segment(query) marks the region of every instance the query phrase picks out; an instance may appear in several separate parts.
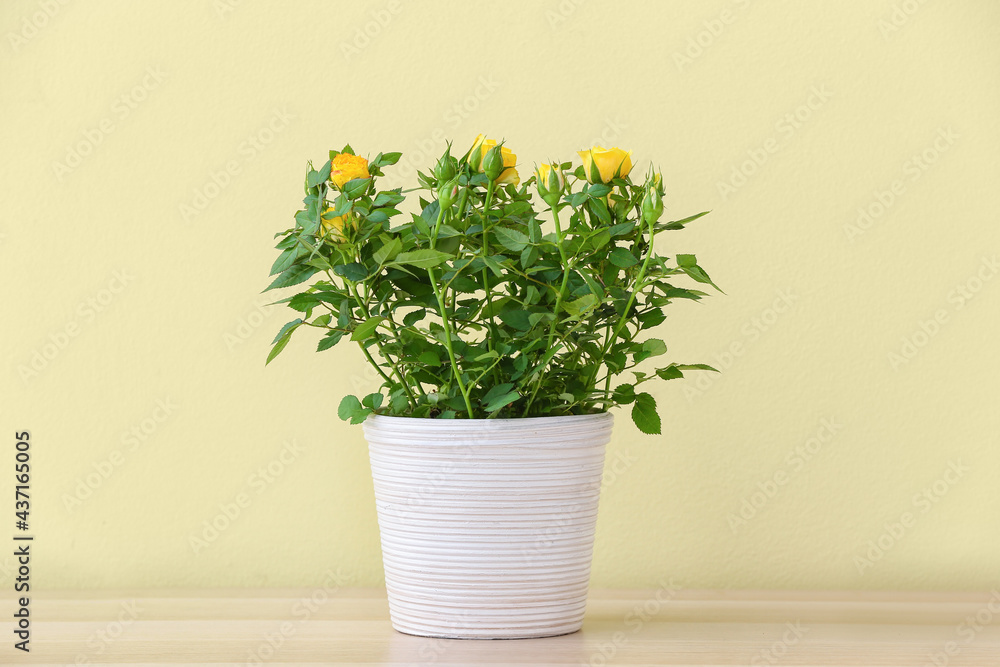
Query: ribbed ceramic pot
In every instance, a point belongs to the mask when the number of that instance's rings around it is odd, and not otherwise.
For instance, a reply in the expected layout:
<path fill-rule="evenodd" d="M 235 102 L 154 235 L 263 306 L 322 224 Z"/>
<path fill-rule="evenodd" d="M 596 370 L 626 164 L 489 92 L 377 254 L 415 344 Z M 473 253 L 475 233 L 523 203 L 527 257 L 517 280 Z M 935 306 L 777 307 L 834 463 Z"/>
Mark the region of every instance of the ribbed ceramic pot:
<path fill-rule="evenodd" d="M 605 451 L 614 421 L 609 413 L 586 415 L 516 419 L 448 420 L 372 416 L 363 424 L 370 454 L 391 621 L 397 631 L 421 636 L 488 639 L 556 636 L 580 630 L 585 609 Z"/>

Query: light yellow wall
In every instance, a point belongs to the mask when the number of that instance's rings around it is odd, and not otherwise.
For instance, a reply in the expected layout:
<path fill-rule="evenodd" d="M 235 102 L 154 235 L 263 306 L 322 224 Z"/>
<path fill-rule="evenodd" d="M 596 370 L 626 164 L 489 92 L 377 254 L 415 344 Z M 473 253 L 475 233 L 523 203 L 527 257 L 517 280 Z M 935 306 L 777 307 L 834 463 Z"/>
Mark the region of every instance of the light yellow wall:
<path fill-rule="evenodd" d="M 273 233 L 289 225 L 300 198 L 304 162 L 348 141 L 361 153 L 404 150 L 404 171 L 426 166 L 448 136 L 462 148 L 480 131 L 505 136 L 525 166 L 597 142 L 632 148 L 641 170 L 652 159 L 663 168 L 670 212 L 679 216 L 710 208 L 711 216 L 664 241 L 663 251 L 694 252 L 729 295 L 675 307 L 661 331 L 677 361 L 716 363 L 723 374 L 657 388 L 665 424 L 662 437 L 642 437 L 622 413 L 611 448 L 594 564 L 595 586 L 651 586 L 670 577 L 688 587 L 983 588 L 1000 585 L 999 352 L 1000 161 L 1000 4 L 980 0 L 933 2 L 902 0 L 599 3 L 573 0 L 512 3 L 270 2 L 216 0 L 145 3 L 6 0 L 0 9 L 2 355 L 4 363 L 0 508 L 9 517 L 13 431 L 31 429 L 34 446 L 35 583 L 44 587 L 309 585 L 338 567 L 357 585 L 382 581 L 372 489 L 362 431 L 336 420 L 340 396 L 377 386 L 357 350 L 344 346 L 318 356 L 305 335 L 265 370 L 269 340 L 290 315 L 263 305 Z M 196 553 L 189 540 L 238 499 L 244 503 L 228 527 Z M 881 539 L 885 552 L 868 566 L 859 560 Z M 8 583 L 12 559 L 0 556 L 0 575 Z M 759 506 L 736 523 L 745 501 Z"/>

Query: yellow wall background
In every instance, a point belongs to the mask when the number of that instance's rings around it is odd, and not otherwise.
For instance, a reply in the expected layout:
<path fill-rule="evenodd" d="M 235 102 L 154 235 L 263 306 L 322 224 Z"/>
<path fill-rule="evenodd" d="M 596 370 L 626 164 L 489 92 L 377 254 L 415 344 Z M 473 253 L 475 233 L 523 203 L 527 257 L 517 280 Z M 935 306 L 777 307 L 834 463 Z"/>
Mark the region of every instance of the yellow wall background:
<path fill-rule="evenodd" d="M 693 252 L 729 295 L 677 307 L 660 331 L 675 361 L 715 363 L 724 373 L 656 387 L 665 425 L 662 437 L 641 436 L 622 413 L 609 454 L 593 573 L 596 586 L 651 586 L 670 578 L 685 587 L 899 588 L 986 588 L 1000 585 L 1000 495 L 998 491 L 1000 243 L 1000 4 L 984 1 L 853 0 L 835 3 L 739 0 L 614 3 L 574 0 L 509 3 L 322 2 L 272 3 L 220 0 L 143 3 L 7 0 L 0 9 L 2 354 L 4 363 L 0 497 L 8 510 L 15 431 L 32 431 L 34 580 L 38 587 L 278 586 L 317 584 L 338 567 L 353 584 L 376 585 L 382 577 L 371 481 L 362 431 L 335 418 L 340 397 L 378 385 L 357 350 L 346 345 L 318 355 L 306 333 L 265 369 L 269 341 L 290 316 L 259 294 L 274 256 L 272 234 L 288 226 L 300 200 L 304 163 L 348 142 L 360 153 L 405 152 L 391 180 L 401 186 L 452 138 L 462 149 L 480 132 L 506 137 L 524 167 L 596 143 L 631 148 L 641 172 L 652 159 L 665 174 L 669 216 L 714 211 L 687 231 L 664 236 L 664 252 Z M 0 557 L 3 587 L 11 580 L 12 558 Z"/>

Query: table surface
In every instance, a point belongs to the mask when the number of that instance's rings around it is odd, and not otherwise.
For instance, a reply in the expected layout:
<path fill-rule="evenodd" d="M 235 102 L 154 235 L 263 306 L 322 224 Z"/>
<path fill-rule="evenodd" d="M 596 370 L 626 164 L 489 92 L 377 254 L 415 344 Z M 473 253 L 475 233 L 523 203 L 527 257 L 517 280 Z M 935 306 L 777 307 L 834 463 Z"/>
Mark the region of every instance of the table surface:
<path fill-rule="evenodd" d="M 592 590 L 582 632 L 549 639 L 480 641 L 422 638 L 397 633 L 390 627 L 384 589 L 163 590 L 37 593 L 31 600 L 31 653 L 13 649 L 12 599 L 5 595 L 0 626 L 0 664 L 95 664 L 447 665 L 931 665 L 1000 667 L 1000 591 L 975 593 L 729 591 L 679 591 L 668 586 L 657 590 Z"/>

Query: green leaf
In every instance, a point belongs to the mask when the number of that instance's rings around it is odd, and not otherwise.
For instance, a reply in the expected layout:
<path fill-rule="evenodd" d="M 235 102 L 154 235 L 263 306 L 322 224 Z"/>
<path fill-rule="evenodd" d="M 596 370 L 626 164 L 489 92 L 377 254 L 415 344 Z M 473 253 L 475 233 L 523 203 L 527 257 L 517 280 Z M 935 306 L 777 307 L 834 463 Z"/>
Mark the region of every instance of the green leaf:
<path fill-rule="evenodd" d="M 415 214 L 411 214 L 414 227 L 423 237 L 430 237 L 430 228 L 425 218 Z"/>
<path fill-rule="evenodd" d="M 608 228 L 609 234 L 613 237 L 626 235 L 634 229 L 635 225 L 634 221 L 627 222 L 616 224 Z"/>
<path fill-rule="evenodd" d="M 342 338 L 344 334 L 342 331 L 331 331 L 321 339 L 317 347 L 317 352 L 326 350 L 337 344 Z"/>
<path fill-rule="evenodd" d="M 501 226 L 497 226 L 491 230 L 501 244 L 510 250 L 516 252 L 522 251 L 530 242 L 528 236 L 516 230 Z"/>
<path fill-rule="evenodd" d="M 269 275 L 274 275 L 282 272 L 290 267 L 295 261 L 299 255 L 299 249 L 295 247 L 291 247 L 284 250 L 276 259 L 272 265 Z"/>
<path fill-rule="evenodd" d="M 428 366 L 437 367 L 441 366 L 441 360 L 437 353 L 431 350 L 427 350 L 419 355 L 418 360 L 422 363 Z"/>
<path fill-rule="evenodd" d="M 377 410 L 382 404 L 384 397 L 380 392 L 375 392 L 367 395 L 361 401 L 362 406 L 369 408 L 373 411 Z"/>
<path fill-rule="evenodd" d="M 536 247 L 532 246 L 527 246 L 521 251 L 520 262 L 522 268 L 527 269 L 531 267 L 538 259 L 538 251 Z"/>
<path fill-rule="evenodd" d="M 320 300 L 313 294 L 304 292 L 293 296 L 288 303 L 289 307 L 297 311 L 306 312 L 320 303 Z"/>
<path fill-rule="evenodd" d="M 396 164 L 402 156 L 402 152 L 390 152 L 384 153 L 376 160 L 379 166 L 387 166 Z"/>
<path fill-rule="evenodd" d="M 426 309 L 422 308 L 421 309 L 407 313 L 403 319 L 403 325 L 409 327 L 414 325 L 426 316 Z"/>
<path fill-rule="evenodd" d="M 676 364 L 677 368 L 684 370 L 705 370 L 709 371 L 720 372 L 715 368 L 706 364 Z"/>
<path fill-rule="evenodd" d="M 391 241 L 385 244 L 377 251 L 373 255 L 373 259 L 377 264 L 381 265 L 397 256 L 402 248 L 402 241 L 398 238 L 393 238 Z"/>
<path fill-rule="evenodd" d="M 503 266 L 492 256 L 487 256 L 482 258 L 484 263 L 491 271 L 495 276 L 500 277 L 503 275 Z M 504 258 L 500 255 L 501 259 Z"/>
<path fill-rule="evenodd" d="M 400 253 L 390 264 L 390 266 L 398 266 L 407 265 L 425 269 L 436 267 L 452 256 L 448 254 L 434 249 L 421 249 Z"/>
<path fill-rule="evenodd" d="M 593 294 L 587 294 L 577 299 L 563 304 L 563 309 L 572 316 L 578 318 L 596 306 L 598 302 L 598 298 Z"/>
<path fill-rule="evenodd" d="M 652 328 L 662 323 L 666 318 L 665 314 L 658 308 L 646 312 L 638 316 L 639 321 L 642 329 Z"/>
<path fill-rule="evenodd" d="M 678 254 L 676 257 L 677 263 L 679 267 L 692 267 L 697 265 L 696 255 L 690 254 Z"/>
<path fill-rule="evenodd" d="M 292 328 L 283 336 L 278 341 L 272 348 L 265 362 L 265 366 L 271 362 L 275 358 L 276 358 L 285 347 L 291 338 L 291 333 L 295 330 Z"/>
<path fill-rule="evenodd" d="M 406 199 L 396 191 L 384 191 L 378 193 L 373 201 L 373 207 L 382 207 L 390 204 L 394 205 L 402 202 Z"/>
<path fill-rule="evenodd" d="M 517 330 L 526 331 L 531 328 L 529 313 L 522 309 L 518 308 L 516 309 L 506 310 L 499 313 L 499 318 L 505 324 Z"/>
<path fill-rule="evenodd" d="M 348 395 L 343 398 L 338 408 L 338 416 L 341 420 L 348 421 L 353 424 L 361 423 L 371 411 L 366 409 L 356 397 L 352 395 Z"/>
<path fill-rule="evenodd" d="M 658 377 L 663 380 L 668 380 L 682 378 L 683 374 L 676 364 L 672 364 L 666 367 L 658 369 L 655 372 Z"/>
<path fill-rule="evenodd" d="M 268 291 L 272 289 L 291 286 L 304 282 L 316 273 L 318 269 L 314 267 L 305 265 L 296 265 L 287 269 L 277 276 L 272 282 L 264 291 Z"/>
<path fill-rule="evenodd" d="M 502 383 L 504 384 L 495 385 L 489 389 L 482 399 L 482 403 L 488 403 L 495 398 L 507 393 L 513 389 L 514 385 L 513 383 Z"/>
<path fill-rule="evenodd" d="M 656 403 L 654 398 L 649 394 L 644 392 L 636 395 L 636 399 L 631 412 L 632 417 L 634 422 L 641 432 L 648 434 L 661 434 L 661 423 L 660 418 L 656 411 Z"/>
<path fill-rule="evenodd" d="M 329 159 L 319 171 L 311 170 L 308 175 L 307 182 L 308 187 L 314 187 L 325 181 L 329 178 L 331 171 L 331 162 Z"/>
<path fill-rule="evenodd" d="M 596 184 L 590 185 L 587 191 L 594 198 L 602 198 L 609 194 L 612 190 L 611 186 L 602 183 L 600 184 Z"/>
<path fill-rule="evenodd" d="M 377 327 L 385 318 L 381 316 L 372 316 L 359 325 L 357 327 L 352 333 L 351 338 L 352 341 L 362 341 L 368 338 L 373 334 Z"/>
<path fill-rule="evenodd" d="M 547 321 L 551 321 L 554 317 L 553 313 L 547 312 L 534 312 L 529 315 L 529 322 L 531 329 L 538 325 L 537 324 L 543 320 Z"/>
<path fill-rule="evenodd" d="M 624 248 L 615 248 L 609 255 L 609 261 L 616 266 L 620 268 L 627 268 L 638 264 L 639 262 L 631 252 Z"/>
<path fill-rule="evenodd" d="M 347 264 L 334 266 L 333 270 L 335 274 L 342 276 L 352 282 L 359 282 L 365 280 L 368 276 L 368 270 L 361 264 L 357 262 Z"/>
<path fill-rule="evenodd" d="M 680 220 L 657 224 L 657 229 L 663 228 L 664 229 L 681 229 L 686 224 L 700 218 L 710 212 L 708 210 L 703 212 L 699 213 Z"/>
<path fill-rule="evenodd" d="M 290 331 L 288 330 L 296 328 L 303 323 L 303 319 L 298 318 L 285 324 L 274 338 L 272 341 L 272 345 L 278 342 L 279 339 L 286 335 Z"/>
<path fill-rule="evenodd" d="M 647 352 L 649 357 L 661 355 L 667 353 L 667 345 L 660 339 L 651 338 L 642 343 L 642 349 Z"/>
<path fill-rule="evenodd" d="M 581 274 L 591 292 L 600 299 L 603 299 L 605 293 L 603 288 L 593 278 L 587 271 L 581 271 L 580 276 Z"/>
<path fill-rule="evenodd" d="M 693 279 L 698 282 L 712 285 L 716 289 L 721 292 L 723 291 L 715 284 L 704 270 L 699 266 L 696 265 L 692 266 L 681 266 L 682 270 Z"/>
<path fill-rule="evenodd" d="M 635 401 L 636 397 L 635 391 L 633 385 L 627 384 L 623 384 L 616 387 L 611 397 L 614 402 L 623 405 L 631 403 Z"/>
<path fill-rule="evenodd" d="M 520 394 L 516 391 L 510 391 L 510 392 L 503 394 L 492 399 L 483 409 L 488 413 L 495 412 L 514 402 L 520 398 Z"/>
<path fill-rule="evenodd" d="M 372 179 L 370 178 L 363 178 L 353 179 L 344 184 L 342 191 L 345 197 L 352 200 L 361 196 L 368 188 Z"/>

